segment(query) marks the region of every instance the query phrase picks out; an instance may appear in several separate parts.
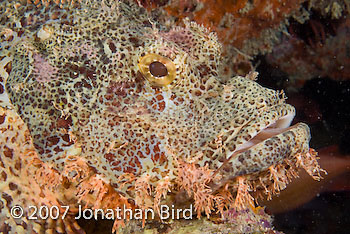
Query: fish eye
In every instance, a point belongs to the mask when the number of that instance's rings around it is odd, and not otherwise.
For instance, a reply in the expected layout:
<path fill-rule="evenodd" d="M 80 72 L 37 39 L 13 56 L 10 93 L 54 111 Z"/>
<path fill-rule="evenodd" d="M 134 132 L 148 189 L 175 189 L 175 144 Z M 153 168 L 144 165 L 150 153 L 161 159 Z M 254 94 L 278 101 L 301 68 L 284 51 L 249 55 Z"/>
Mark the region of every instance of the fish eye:
<path fill-rule="evenodd" d="M 152 85 L 159 86 L 165 86 L 171 83 L 175 78 L 176 72 L 176 68 L 174 64 L 169 58 L 156 54 L 148 54 L 142 57 L 141 56 L 138 66 L 140 70 L 143 75 Z"/>

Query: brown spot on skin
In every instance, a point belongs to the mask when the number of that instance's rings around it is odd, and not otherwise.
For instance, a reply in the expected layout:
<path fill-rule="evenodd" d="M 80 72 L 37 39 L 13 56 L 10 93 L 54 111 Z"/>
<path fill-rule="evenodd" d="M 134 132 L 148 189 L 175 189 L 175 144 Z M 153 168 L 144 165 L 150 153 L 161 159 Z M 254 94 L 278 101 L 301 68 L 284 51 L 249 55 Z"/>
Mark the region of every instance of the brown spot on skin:
<path fill-rule="evenodd" d="M 197 67 L 198 71 L 200 72 L 200 76 L 203 77 L 207 76 L 211 70 L 206 64 L 201 64 L 201 65 Z"/>
<path fill-rule="evenodd" d="M 159 103 L 158 106 L 158 111 L 164 111 L 165 107 L 166 106 L 164 101 L 163 101 Z"/>
<path fill-rule="evenodd" d="M 195 90 L 194 93 L 195 96 L 201 96 L 202 94 L 202 92 L 198 90 Z"/>
<path fill-rule="evenodd" d="M 7 175 L 3 170 L 1 173 L 2 181 L 6 181 L 7 177 Z"/>
<path fill-rule="evenodd" d="M 54 152 L 57 153 L 65 151 L 61 148 L 57 146 L 52 150 L 56 151 Z"/>
<path fill-rule="evenodd" d="M 225 173 L 231 173 L 233 171 L 231 167 L 225 167 L 221 170 L 225 171 Z"/>
<path fill-rule="evenodd" d="M 166 155 L 165 157 L 165 153 L 163 152 L 161 152 L 159 161 L 159 165 L 163 165 L 164 163 L 168 161 Z"/>
<path fill-rule="evenodd" d="M 3 233 L 11 233 L 11 226 L 10 228 L 9 224 L 5 223 L 4 224 L 0 226 L 0 232 Z"/>
<path fill-rule="evenodd" d="M 12 182 L 10 182 L 9 185 L 10 190 L 12 190 L 13 191 L 18 189 L 18 186 Z"/>
<path fill-rule="evenodd" d="M 66 134 L 62 136 L 62 139 L 66 142 L 71 142 L 70 139 L 70 138 L 69 134 Z"/>
<path fill-rule="evenodd" d="M 4 88 L 2 84 L 0 82 L 0 94 L 3 94 L 4 92 Z"/>
<path fill-rule="evenodd" d="M 77 82 L 74 84 L 74 88 L 76 88 L 77 89 L 82 87 L 82 82 Z"/>
<path fill-rule="evenodd" d="M 9 73 L 11 72 L 12 68 L 12 62 L 8 62 L 10 63 L 7 63 L 5 67 L 4 67 L 6 72 Z"/>
<path fill-rule="evenodd" d="M 141 44 L 138 38 L 134 37 L 130 37 L 129 40 L 132 44 L 136 47 L 140 46 Z"/>
<path fill-rule="evenodd" d="M 59 138 L 56 136 L 52 136 L 47 138 L 48 141 L 47 146 L 50 146 L 48 147 L 55 145 L 59 142 Z"/>
<path fill-rule="evenodd" d="M 5 120 L 6 115 L 4 114 L 5 115 L 0 115 L 0 124 L 3 124 Z M 0 86 L 1 86 L 1 85 L 0 84 Z"/>
<path fill-rule="evenodd" d="M 11 204 L 13 200 L 11 196 L 8 194 L 4 192 L 3 191 L 1 197 L 5 199 L 7 203 L 6 205 L 9 209 L 11 206 Z"/>
<path fill-rule="evenodd" d="M 115 44 L 113 42 L 109 42 L 108 45 L 111 51 L 114 53 L 117 51 L 116 48 Z"/>
<path fill-rule="evenodd" d="M 21 168 L 21 162 L 22 161 L 18 160 L 15 165 L 15 169 L 20 170 Z"/>
<path fill-rule="evenodd" d="M 104 157 L 108 162 L 113 163 L 115 160 L 115 155 L 112 154 L 112 153 L 108 153 L 104 155 Z"/>
<path fill-rule="evenodd" d="M 124 171 L 126 173 L 135 173 L 136 171 L 137 170 L 131 167 L 127 167 Z"/>
<path fill-rule="evenodd" d="M 37 150 L 39 154 L 43 154 L 45 152 L 43 148 L 38 145 L 39 144 L 34 143 L 34 146 L 36 150 Z"/>
<path fill-rule="evenodd" d="M 88 89 L 91 89 L 93 87 L 85 80 L 82 81 L 83 87 L 84 87 Z"/>
<path fill-rule="evenodd" d="M 226 161 L 226 159 L 224 155 L 220 155 L 219 159 L 218 157 L 219 162 L 223 162 L 222 163 Z"/>
<path fill-rule="evenodd" d="M 5 157 L 7 157 L 11 159 L 13 158 L 13 149 L 8 148 L 5 144 L 4 149 L 4 151 L 3 152 Z"/>
<path fill-rule="evenodd" d="M 24 17 L 23 16 L 20 20 L 20 22 L 22 26 L 22 27 L 26 27 L 27 25 L 27 19 Z"/>
<path fill-rule="evenodd" d="M 96 79 L 96 73 L 94 69 L 88 69 L 85 74 L 86 74 L 86 76 L 89 80 L 93 80 L 92 81 Z M 93 81 L 92 83 L 94 84 Z"/>
<path fill-rule="evenodd" d="M 57 128 L 63 128 L 68 129 L 71 125 L 72 127 L 72 119 L 70 115 L 68 118 L 59 118 L 58 117 L 57 122 L 56 124 Z"/>
<path fill-rule="evenodd" d="M 162 95 L 157 95 L 156 98 L 159 102 L 160 101 L 164 99 Z"/>

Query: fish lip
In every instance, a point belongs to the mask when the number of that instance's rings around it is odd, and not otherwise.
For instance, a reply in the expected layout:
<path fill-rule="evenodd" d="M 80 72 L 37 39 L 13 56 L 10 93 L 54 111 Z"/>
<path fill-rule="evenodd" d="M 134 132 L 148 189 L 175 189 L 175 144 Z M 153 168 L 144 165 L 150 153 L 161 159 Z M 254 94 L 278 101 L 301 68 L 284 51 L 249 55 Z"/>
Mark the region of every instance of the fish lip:
<path fill-rule="evenodd" d="M 255 136 L 250 140 L 256 141 L 251 146 L 235 152 L 239 154 L 247 151 L 266 141 L 275 137 L 279 135 L 281 135 L 289 131 L 294 131 L 295 129 L 302 128 L 306 129 L 307 127 L 307 134 L 304 135 L 307 136 L 306 141 L 308 141 L 311 139 L 309 130 L 308 126 L 304 123 L 296 123 L 296 124 L 285 127 L 280 128 L 272 127 L 269 126 L 263 129 Z"/>
<path fill-rule="evenodd" d="M 268 137 L 261 139 L 256 143 L 249 147 L 243 150 L 235 152 L 234 154 L 230 156 L 230 160 L 234 157 L 239 157 L 242 153 L 245 157 L 249 157 L 252 152 L 258 148 L 262 149 L 265 147 L 265 143 L 271 140 L 273 141 L 277 139 L 281 136 L 289 133 L 293 134 L 295 147 L 300 150 L 291 151 L 289 157 L 293 157 L 296 153 L 304 151 L 306 145 L 307 151 L 309 148 L 309 146 L 302 143 L 307 142 L 307 143 L 311 140 L 310 130 L 307 124 L 303 123 L 297 123 L 288 127 L 282 128 L 277 129 L 277 132 L 274 128 L 274 133 Z M 282 146 L 284 150 L 285 149 L 292 146 L 292 142 L 288 142 L 282 143 L 278 146 Z M 279 152 L 272 152 L 272 154 L 281 155 L 280 158 L 281 161 L 288 156 L 284 156 Z M 265 170 L 260 168 L 260 170 L 252 171 L 245 174 L 249 174 Z M 271 162 L 271 165 L 276 164 L 280 161 Z M 243 173 L 239 172 L 237 176 Z"/>
<path fill-rule="evenodd" d="M 227 167 L 224 165 L 235 159 L 239 155 L 247 152 L 255 148 L 260 144 L 279 135 L 283 134 L 300 126 L 300 123 L 292 125 L 291 124 L 295 116 L 295 108 L 288 104 L 284 104 L 278 108 L 274 109 L 274 111 L 278 112 L 285 109 L 290 109 L 284 114 L 280 114 L 276 119 L 270 119 L 270 124 L 267 125 L 258 130 L 254 135 L 252 135 L 250 139 L 242 144 L 237 146 L 237 148 L 232 152 L 230 154 L 224 161 L 218 169 L 214 172 L 214 176 L 222 170 L 222 168 Z M 305 140 L 310 140 L 310 135 L 309 137 Z"/>
<path fill-rule="evenodd" d="M 213 191 L 216 191 L 231 181 L 240 176 L 247 175 L 256 175 L 268 169 L 270 165 L 278 164 L 280 161 L 274 161 L 269 165 L 264 168 L 257 167 L 257 168 L 252 167 L 248 168 L 243 168 L 243 170 L 234 170 L 234 167 L 232 172 L 226 172 L 224 168 L 227 161 L 233 164 L 239 161 L 238 157 L 242 156 L 244 157 L 251 154 L 252 150 L 257 149 L 255 148 L 263 147 L 265 143 L 271 139 L 280 135 L 285 134 L 289 132 L 300 131 L 305 132 L 301 135 L 306 138 L 301 142 L 307 142 L 311 139 L 310 130 L 307 124 L 300 122 L 285 128 L 279 128 L 280 132 L 269 137 L 256 143 L 247 148 L 236 151 L 223 163 L 221 167 L 214 172 L 213 177 L 214 178 L 216 174 L 220 173 L 219 181 L 214 182 L 213 180 L 210 184 L 210 186 Z M 308 150 L 308 144 L 299 144 L 300 150 L 295 151 L 291 152 L 291 154 L 287 157 L 294 157 L 297 153 L 301 151 Z M 288 144 L 284 145 L 284 149 L 290 146 L 289 141 Z M 282 154 L 281 161 L 285 158 Z M 278 151 L 276 154 L 280 154 Z"/>
<path fill-rule="evenodd" d="M 248 142 L 253 141 L 258 141 L 252 145 L 254 146 L 264 141 L 289 130 L 297 126 L 296 125 L 291 125 L 295 115 L 296 114 L 292 113 L 289 114 L 281 117 L 277 119 L 272 123 L 259 131 L 255 136 L 251 138 Z"/>
<path fill-rule="evenodd" d="M 268 125 L 261 129 L 246 142 L 245 142 L 237 147 L 234 152 L 231 153 L 235 154 L 240 153 L 248 150 L 258 144 L 266 140 L 289 130 L 297 126 L 296 125 L 291 125 L 292 122 L 295 116 L 295 112 L 291 112 L 287 114 L 275 119 Z"/>

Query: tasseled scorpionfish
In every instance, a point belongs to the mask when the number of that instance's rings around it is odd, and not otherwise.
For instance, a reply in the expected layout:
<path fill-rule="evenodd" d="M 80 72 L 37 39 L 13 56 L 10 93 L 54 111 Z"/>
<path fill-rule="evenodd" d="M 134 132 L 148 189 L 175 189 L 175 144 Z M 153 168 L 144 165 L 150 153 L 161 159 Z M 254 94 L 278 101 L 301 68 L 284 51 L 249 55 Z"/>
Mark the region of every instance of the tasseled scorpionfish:
<path fill-rule="evenodd" d="M 0 36 L 0 180 L 0 230 L 4 233 L 40 233 L 44 230 L 59 233 L 83 232 L 74 219 L 79 204 L 92 209 L 122 208 L 159 210 L 160 204 L 191 203 L 197 216 L 221 212 L 231 208 L 238 209 L 256 206 L 257 196 L 270 197 L 285 188 L 291 178 L 297 176 L 297 168 L 303 168 L 317 180 L 321 170 L 316 160 L 316 153 L 309 148 L 310 132 L 308 126 L 302 123 L 290 126 L 295 113 L 294 107 L 285 103 L 285 94 L 261 86 L 254 81 L 258 74 L 252 72 L 246 77 L 238 76 L 222 80 L 220 46 L 215 34 L 192 22 L 185 21 L 183 27 L 157 22 L 157 17 L 135 4 L 126 2 L 84 0 L 73 2 L 8 0 L 0 2 Z"/>

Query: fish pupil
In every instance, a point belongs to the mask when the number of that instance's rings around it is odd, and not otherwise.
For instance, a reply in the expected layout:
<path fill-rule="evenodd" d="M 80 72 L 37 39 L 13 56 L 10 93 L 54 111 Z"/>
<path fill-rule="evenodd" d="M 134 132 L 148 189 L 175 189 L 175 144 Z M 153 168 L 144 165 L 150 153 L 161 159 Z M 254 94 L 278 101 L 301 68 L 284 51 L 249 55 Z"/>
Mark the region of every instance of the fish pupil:
<path fill-rule="evenodd" d="M 152 75 L 156 77 L 162 77 L 168 75 L 168 71 L 166 67 L 163 63 L 156 61 L 157 62 L 152 62 L 149 66 L 149 70 Z"/>

